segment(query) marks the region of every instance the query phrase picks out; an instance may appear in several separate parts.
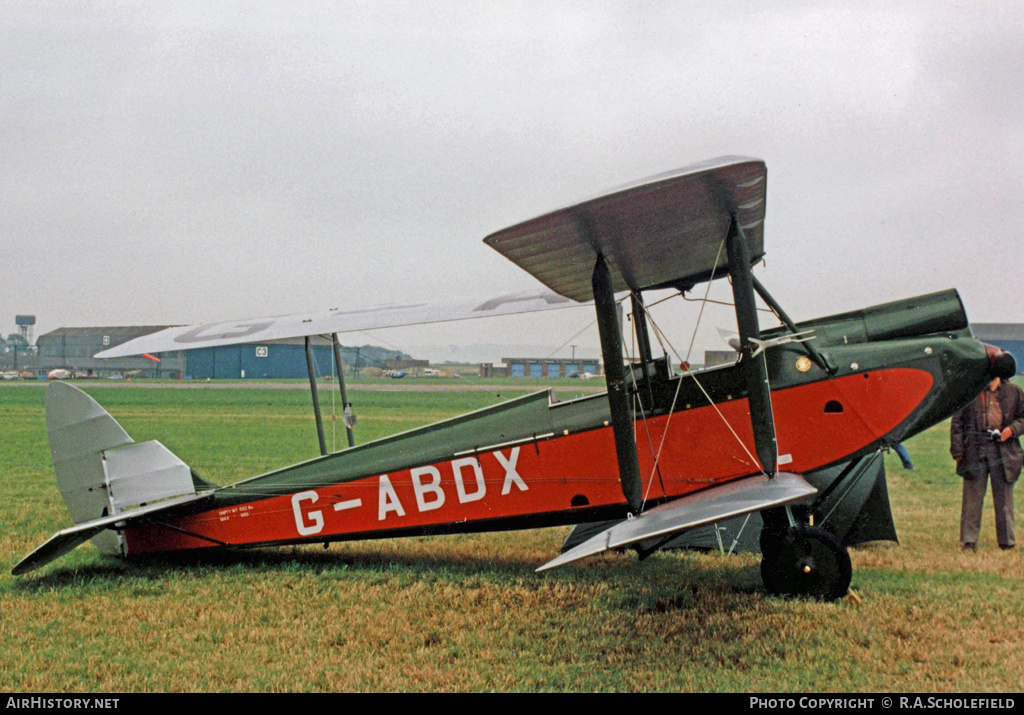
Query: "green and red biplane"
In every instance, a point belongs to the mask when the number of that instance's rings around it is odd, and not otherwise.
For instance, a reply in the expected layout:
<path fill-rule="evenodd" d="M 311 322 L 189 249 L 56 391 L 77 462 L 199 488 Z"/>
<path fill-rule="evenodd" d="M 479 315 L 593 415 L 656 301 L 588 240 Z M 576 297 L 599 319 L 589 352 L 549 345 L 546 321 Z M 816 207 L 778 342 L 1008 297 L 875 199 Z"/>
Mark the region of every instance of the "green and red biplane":
<path fill-rule="evenodd" d="M 961 300 L 953 290 L 795 324 L 751 272 L 762 257 L 767 169 L 759 159 L 727 157 L 661 175 L 495 233 L 484 241 L 534 276 L 551 292 L 509 296 L 437 315 L 426 304 L 371 311 L 343 311 L 168 329 L 103 351 L 99 358 L 305 337 L 324 336 L 375 327 L 538 310 L 592 302 L 596 312 L 608 391 L 562 402 L 547 390 L 422 428 L 356 446 L 328 454 L 320 427 L 321 456 L 227 486 L 210 484 L 157 441 L 136 444 L 97 402 L 68 384 L 51 384 L 46 397 L 47 424 L 57 482 L 75 525 L 59 532 L 14 567 L 15 575 L 34 570 L 90 539 L 105 552 L 133 556 L 166 552 L 601 523 L 568 543 L 542 570 L 612 549 L 635 548 L 642 556 L 696 528 L 748 513 L 761 517 L 762 578 L 769 593 L 835 599 L 847 594 L 852 568 L 844 538 L 828 528 L 825 502 L 863 471 L 852 466 L 948 417 L 978 394 L 993 376 L 1015 374 L 1013 356 L 973 339 Z M 726 366 L 692 372 L 652 353 L 644 294 L 654 290 L 686 291 L 723 277 L 731 281 L 739 338 L 739 360 Z M 618 307 L 628 301 L 640 359 L 626 365 Z M 778 326 L 760 329 L 757 297 L 778 316 Z M 825 488 L 804 477 L 833 469 Z"/>

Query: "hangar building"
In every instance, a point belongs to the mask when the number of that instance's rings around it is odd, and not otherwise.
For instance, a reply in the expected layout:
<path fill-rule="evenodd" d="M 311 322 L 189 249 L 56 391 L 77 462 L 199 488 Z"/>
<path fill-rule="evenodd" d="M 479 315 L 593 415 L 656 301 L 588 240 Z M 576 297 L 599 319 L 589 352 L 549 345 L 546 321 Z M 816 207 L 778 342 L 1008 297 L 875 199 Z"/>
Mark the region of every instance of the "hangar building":
<path fill-rule="evenodd" d="M 244 378 L 253 379 L 276 378 L 281 379 L 308 378 L 304 341 L 287 343 L 246 344 L 194 349 L 187 352 L 186 376 L 192 379 L 235 379 Z M 332 346 L 326 345 L 312 345 L 312 352 L 317 374 L 333 374 L 334 359 Z M 351 363 L 353 355 L 348 355 L 349 348 L 342 348 L 342 357 Z"/>
<path fill-rule="evenodd" d="M 595 375 L 603 374 L 600 370 L 601 362 L 595 359 L 573 358 L 567 359 L 545 358 L 514 358 L 506 357 L 501 359 L 507 367 L 509 377 L 529 377 L 533 378 L 550 377 L 567 377 L 578 376 L 584 373 Z"/>
<path fill-rule="evenodd" d="M 159 362 L 145 357 L 120 358 L 111 360 L 93 358 L 96 353 L 138 337 L 163 329 L 168 326 L 137 326 L 133 327 L 98 327 L 60 328 L 37 337 L 36 345 L 38 352 L 31 361 L 26 362 L 27 367 L 44 377 L 50 370 L 63 368 L 97 377 L 124 376 L 129 373 L 136 373 L 149 377 L 181 377 L 185 368 L 185 358 L 182 352 L 161 354 Z"/>
<path fill-rule="evenodd" d="M 156 358 L 136 357 L 97 359 L 92 355 L 135 338 L 161 330 L 169 326 L 135 326 L 131 327 L 97 327 L 61 328 L 39 336 L 36 343 L 38 354 L 25 359 L 25 368 L 43 377 L 51 370 L 61 368 L 92 377 L 107 377 L 136 375 L 150 378 L 215 379 L 308 378 L 304 340 L 258 344 L 235 345 L 160 353 Z M 366 366 L 380 363 L 385 359 L 406 357 L 395 351 L 369 346 L 341 348 L 342 358 L 349 365 Z M 315 368 L 319 375 L 330 375 L 335 371 L 333 348 L 328 344 L 313 344 L 312 351 Z"/>

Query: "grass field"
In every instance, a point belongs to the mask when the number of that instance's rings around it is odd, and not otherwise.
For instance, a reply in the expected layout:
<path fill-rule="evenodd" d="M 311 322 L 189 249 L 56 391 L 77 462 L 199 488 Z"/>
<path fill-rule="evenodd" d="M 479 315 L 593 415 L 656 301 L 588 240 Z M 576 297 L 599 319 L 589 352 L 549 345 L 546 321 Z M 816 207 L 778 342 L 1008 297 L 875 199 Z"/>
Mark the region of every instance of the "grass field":
<path fill-rule="evenodd" d="M 918 469 L 905 473 L 894 455 L 887 458 L 889 489 L 901 544 L 876 544 L 852 550 L 854 598 L 828 604 L 765 597 L 755 556 L 663 552 L 640 563 L 634 555 L 614 554 L 538 575 L 533 569 L 555 554 L 567 529 L 407 539 L 229 553 L 200 559 L 128 562 L 104 556 L 88 544 L 25 578 L 8 575 L 16 561 L 70 522 L 54 484 L 43 415 L 43 384 L 0 385 L 0 472 L 3 573 L 0 577 L 0 692 L 372 691 L 1019 692 L 1024 684 L 1023 556 L 997 549 L 989 506 L 977 554 L 958 551 L 959 484 L 948 455 L 948 424 L 939 425 L 907 443 Z M 316 455 L 317 449 L 308 393 L 300 389 L 211 386 L 175 389 L 93 383 L 84 386 L 137 440 L 159 439 L 206 478 L 222 484 Z M 513 394 L 506 384 L 491 389 L 353 390 L 360 442 L 494 403 Z"/>

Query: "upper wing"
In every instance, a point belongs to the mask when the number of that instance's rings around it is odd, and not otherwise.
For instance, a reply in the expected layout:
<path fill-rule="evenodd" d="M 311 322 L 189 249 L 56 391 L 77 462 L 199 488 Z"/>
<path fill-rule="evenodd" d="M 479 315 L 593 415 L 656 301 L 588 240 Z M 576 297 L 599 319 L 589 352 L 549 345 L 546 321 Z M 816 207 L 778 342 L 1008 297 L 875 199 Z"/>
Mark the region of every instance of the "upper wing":
<path fill-rule="evenodd" d="M 326 311 L 197 325 L 173 327 L 134 339 L 96 354 L 96 358 L 109 358 L 237 344 L 274 341 L 301 337 L 461 320 L 572 307 L 577 303 L 543 289 L 506 294 L 486 300 L 479 299 L 444 303 L 421 303 L 356 310 L 333 309 Z"/>
<path fill-rule="evenodd" d="M 666 287 L 685 289 L 700 281 L 727 274 L 728 260 L 720 247 L 735 214 L 747 239 L 752 263 L 762 258 L 766 168 L 761 160 L 727 156 L 641 181 L 596 198 L 487 236 L 486 242 L 553 290 L 511 293 L 493 300 L 446 304 L 419 303 L 362 310 L 338 310 L 169 328 L 102 351 L 96 357 L 107 358 L 285 339 L 563 308 L 592 300 L 591 278 L 597 254 L 603 254 L 609 266 L 615 292 Z"/>
<path fill-rule="evenodd" d="M 763 257 L 763 224 L 765 212 L 766 168 L 761 160 L 739 157 L 723 157 L 638 182 L 593 199 L 540 217 L 492 234 L 484 241 L 560 295 L 579 301 L 592 300 L 591 278 L 597 254 L 603 255 L 612 274 L 614 292 L 672 287 L 685 290 L 702 281 L 727 274 L 728 259 L 721 247 L 734 214 L 747 239 L 752 265 Z"/>

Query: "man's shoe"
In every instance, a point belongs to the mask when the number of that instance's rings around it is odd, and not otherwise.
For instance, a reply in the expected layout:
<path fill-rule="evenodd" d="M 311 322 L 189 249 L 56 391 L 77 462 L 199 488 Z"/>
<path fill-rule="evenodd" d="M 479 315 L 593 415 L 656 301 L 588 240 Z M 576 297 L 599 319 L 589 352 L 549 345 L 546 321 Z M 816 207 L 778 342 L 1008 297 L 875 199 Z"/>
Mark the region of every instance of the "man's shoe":
<path fill-rule="evenodd" d="M 1008 550 L 1012 550 L 1015 548 L 1015 544 L 1011 545 L 1000 545 L 1000 549 L 1004 550 L 1004 551 Z"/>
<path fill-rule="evenodd" d="M 968 552 L 976 552 L 976 543 L 964 543 L 961 547 L 961 551 Z"/>

